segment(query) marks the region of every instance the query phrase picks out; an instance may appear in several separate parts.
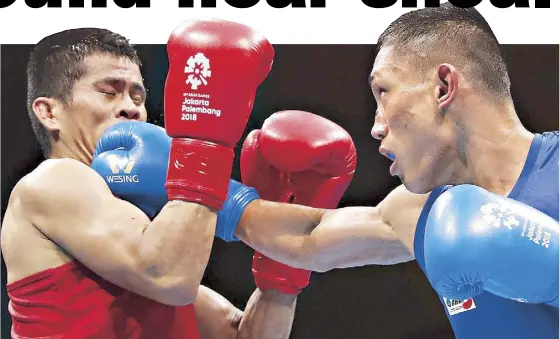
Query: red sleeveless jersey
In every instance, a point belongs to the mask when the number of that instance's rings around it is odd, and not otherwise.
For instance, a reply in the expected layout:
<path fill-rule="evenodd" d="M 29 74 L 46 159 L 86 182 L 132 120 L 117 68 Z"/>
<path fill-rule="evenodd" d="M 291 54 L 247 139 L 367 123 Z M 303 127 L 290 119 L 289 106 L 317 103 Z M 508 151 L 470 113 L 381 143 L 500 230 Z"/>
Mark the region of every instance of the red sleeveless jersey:
<path fill-rule="evenodd" d="M 111 339 L 199 339 L 193 305 L 178 307 L 167 306 L 123 289 L 103 279 L 77 261 L 72 261 L 61 266 L 32 275 L 7 285 L 9 299 L 9 311 L 13 319 L 12 334 L 13 339 L 40 338 L 56 338 L 75 339 L 88 338 Z"/>

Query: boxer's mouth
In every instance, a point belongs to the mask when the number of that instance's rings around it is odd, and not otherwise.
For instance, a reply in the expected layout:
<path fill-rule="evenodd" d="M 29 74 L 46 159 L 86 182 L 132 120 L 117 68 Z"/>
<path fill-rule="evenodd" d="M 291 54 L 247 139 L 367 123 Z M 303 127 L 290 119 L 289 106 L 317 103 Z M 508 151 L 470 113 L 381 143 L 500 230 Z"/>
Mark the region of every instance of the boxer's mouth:
<path fill-rule="evenodd" d="M 390 152 L 385 153 L 385 155 L 388 159 L 392 161 L 389 171 L 391 176 L 395 176 L 396 174 L 397 167 L 396 163 L 396 159 L 394 154 Z"/>
<path fill-rule="evenodd" d="M 396 166 L 396 161 L 393 161 L 390 167 L 389 171 L 391 176 L 395 176 L 396 174 L 397 167 Z"/>
<path fill-rule="evenodd" d="M 379 153 L 387 158 L 392 161 L 394 161 L 395 157 L 391 152 L 382 145 L 379 148 Z"/>
<path fill-rule="evenodd" d="M 396 164 L 396 158 L 394 154 L 382 146 L 379 148 L 379 152 L 384 156 L 390 160 L 392 161 L 392 163 L 389 170 L 391 176 L 395 176 L 396 174 L 397 167 Z"/>

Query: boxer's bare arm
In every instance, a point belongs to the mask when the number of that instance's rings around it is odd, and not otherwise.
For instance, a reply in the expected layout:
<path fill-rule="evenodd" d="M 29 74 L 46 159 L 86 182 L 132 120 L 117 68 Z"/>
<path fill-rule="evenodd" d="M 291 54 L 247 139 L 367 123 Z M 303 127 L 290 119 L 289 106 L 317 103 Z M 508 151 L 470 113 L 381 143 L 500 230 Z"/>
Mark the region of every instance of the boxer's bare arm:
<path fill-rule="evenodd" d="M 201 335 L 201 339 L 288 339 L 291 331 L 295 312 L 297 296 L 284 294 L 274 291 L 263 291 L 256 289 L 250 298 L 244 311 L 238 309 L 222 296 L 206 287 L 201 286 L 195 303 L 195 307 L 198 327 Z"/>
<path fill-rule="evenodd" d="M 383 265 L 394 264 L 413 260 L 413 246 L 416 224 L 428 195 L 419 195 L 408 192 L 402 185 L 394 190 L 376 207 L 350 207 L 333 210 L 324 210 L 295 205 L 291 205 L 258 200 L 249 205 L 243 215 L 235 235 L 253 248 L 274 259 L 296 267 L 322 272 L 335 268 L 344 268 L 372 264 Z"/>
<path fill-rule="evenodd" d="M 201 205 L 182 202 L 169 202 L 151 223 L 143 212 L 134 205 L 114 197 L 103 179 L 88 166 L 73 160 L 48 160 L 15 187 L 17 203 L 28 220 L 52 241 L 76 259 L 107 280 L 136 293 L 169 305 L 180 305 L 190 303 L 195 300 L 199 284 L 208 261 L 215 230 L 216 213 Z"/>

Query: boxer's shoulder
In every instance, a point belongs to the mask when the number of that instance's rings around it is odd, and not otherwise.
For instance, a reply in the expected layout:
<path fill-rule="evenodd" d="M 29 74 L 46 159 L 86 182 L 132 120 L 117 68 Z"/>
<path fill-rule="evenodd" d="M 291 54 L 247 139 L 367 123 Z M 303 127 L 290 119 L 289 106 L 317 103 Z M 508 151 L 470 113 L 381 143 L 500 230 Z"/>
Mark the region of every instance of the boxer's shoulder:
<path fill-rule="evenodd" d="M 11 193 L 2 226 L 2 247 L 10 282 L 15 281 L 40 271 L 58 266 L 72 259 L 52 240 L 44 230 L 51 230 L 53 226 L 65 228 L 62 215 L 76 214 L 76 202 L 81 201 L 82 188 L 97 184 L 91 182 L 91 172 L 96 175 L 87 165 L 71 159 L 54 159 L 44 161 L 31 172 L 22 178 L 14 187 Z"/>
<path fill-rule="evenodd" d="M 548 156 L 558 156 L 558 150 L 560 138 L 559 135 L 559 131 L 551 131 L 549 132 L 545 132 L 542 134 L 544 141 L 545 148 L 544 152 L 546 152 Z"/>
<path fill-rule="evenodd" d="M 72 213 L 65 206 L 71 207 L 78 201 L 84 201 L 94 195 L 110 194 L 110 191 L 103 179 L 92 169 L 83 163 L 73 159 L 50 159 L 44 161 L 31 172 L 22 178 L 15 186 L 10 197 L 9 207 L 17 208 L 23 211 L 22 215 L 31 218 L 40 215 L 48 217 L 55 217 L 57 212 Z"/>
<path fill-rule="evenodd" d="M 46 181 L 56 180 L 66 175 L 75 174 L 80 175 L 90 173 L 96 173 L 89 166 L 77 160 L 69 158 L 61 158 L 59 159 L 49 159 L 44 161 L 22 179 L 28 184 Z M 68 176 L 66 179 L 71 180 Z"/>
<path fill-rule="evenodd" d="M 68 193 L 67 190 L 70 189 L 78 193 L 82 190 L 88 187 L 94 187 L 104 183 L 103 179 L 90 167 L 79 161 L 67 157 L 62 159 L 49 159 L 44 161 L 31 172 L 22 178 L 13 189 L 19 194 L 28 195 L 44 194 L 48 196 L 54 195 L 61 191 Z M 72 186 L 78 184 L 79 182 L 79 186 Z"/>
<path fill-rule="evenodd" d="M 410 192 L 404 185 L 399 185 L 388 194 L 384 200 L 382 200 L 378 206 L 382 214 L 386 219 L 386 221 L 390 221 L 400 215 L 402 215 L 404 210 L 415 210 L 420 213 L 428 199 L 429 193 L 423 194 L 418 194 Z M 415 224 L 418 220 L 414 220 Z"/>
<path fill-rule="evenodd" d="M 417 222 L 430 193 L 422 194 L 411 193 L 404 185 L 400 185 L 388 194 L 378 205 L 379 213 L 384 222 L 393 228 L 403 243 L 412 253 Z"/>

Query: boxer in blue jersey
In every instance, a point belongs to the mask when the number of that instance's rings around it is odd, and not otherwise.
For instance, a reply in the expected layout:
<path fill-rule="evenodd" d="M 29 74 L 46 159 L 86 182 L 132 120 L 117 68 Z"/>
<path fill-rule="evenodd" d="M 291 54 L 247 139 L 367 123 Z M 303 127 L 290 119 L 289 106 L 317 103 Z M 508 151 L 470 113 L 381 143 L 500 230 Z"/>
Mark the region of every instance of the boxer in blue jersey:
<path fill-rule="evenodd" d="M 294 267 L 318 271 L 372 264 L 386 265 L 416 260 L 437 292 L 457 338 L 462 339 L 506 338 L 511 339 L 539 339 L 558 338 L 559 326 L 558 300 L 559 230 L 558 222 L 559 132 L 533 133 L 524 127 L 517 116 L 511 95 L 509 77 L 498 42 L 484 18 L 474 9 L 461 9 L 446 3 L 437 8 L 427 8 L 407 13 L 391 24 L 379 39 L 379 49 L 371 73 L 370 85 L 378 107 L 371 136 L 380 141 L 379 151 L 393 161 L 389 171 L 403 182 L 375 207 L 352 207 L 337 209 L 320 209 L 298 205 L 302 198 L 333 187 L 340 178 L 327 175 L 330 167 L 321 165 L 310 153 L 325 157 L 324 147 L 339 134 L 329 134 L 319 141 L 309 114 L 302 113 L 298 120 L 306 129 L 292 129 L 297 113 L 276 115 L 262 126 L 259 136 L 249 142 L 254 160 L 258 158 L 259 166 L 249 167 L 241 154 L 241 173 L 253 170 L 248 177 L 262 177 L 264 173 L 281 173 L 276 180 L 268 180 L 272 187 L 281 181 L 282 192 L 290 195 L 293 205 L 255 199 L 236 210 L 236 221 L 221 225 L 226 241 L 242 241 L 266 256 Z M 315 180 L 294 180 L 314 172 Z"/>
<path fill-rule="evenodd" d="M 416 260 L 440 298 L 457 339 L 512 338 L 558 338 L 559 328 L 558 298 L 559 234 L 559 166 L 557 125 L 545 133 L 534 133 L 525 128 L 517 116 L 510 90 L 510 80 L 499 44 L 487 22 L 474 8 L 464 9 L 446 3 L 437 8 L 426 8 L 403 14 L 384 31 L 378 42 L 378 51 L 370 76 L 370 85 L 378 106 L 371 135 L 380 142 L 379 151 L 393 161 L 388 171 L 403 182 L 375 207 L 350 207 L 332 210 L 319 210 L 301 206 L 256 202 L 248 205 L 235 232 L 238 238 L 272 258 L 296 266 L 323 272 L 331 269 L 375 264 L 386 265 Z M 281 141 L 286 138 L 267 131 L 266 123 L 262 132 Z M 286 143 L 286 148 L 276 147 L 277 154 L 293 152 Z M 282 171 L 286 171 L 277 159 L 267 159 Z M 265 224 L 268 237 L 255 236 Z"/>

